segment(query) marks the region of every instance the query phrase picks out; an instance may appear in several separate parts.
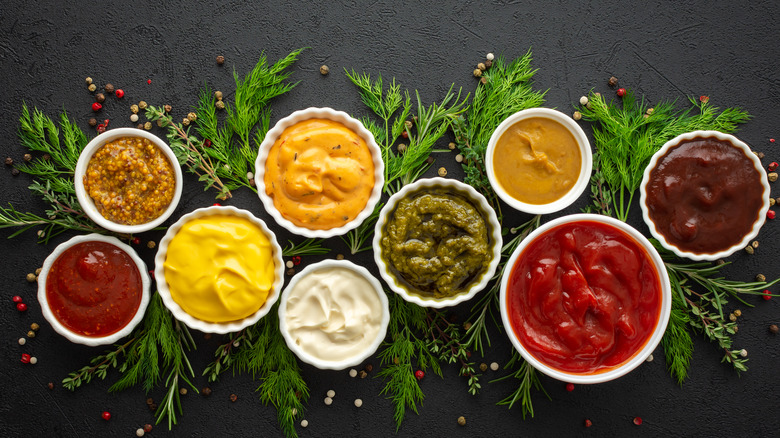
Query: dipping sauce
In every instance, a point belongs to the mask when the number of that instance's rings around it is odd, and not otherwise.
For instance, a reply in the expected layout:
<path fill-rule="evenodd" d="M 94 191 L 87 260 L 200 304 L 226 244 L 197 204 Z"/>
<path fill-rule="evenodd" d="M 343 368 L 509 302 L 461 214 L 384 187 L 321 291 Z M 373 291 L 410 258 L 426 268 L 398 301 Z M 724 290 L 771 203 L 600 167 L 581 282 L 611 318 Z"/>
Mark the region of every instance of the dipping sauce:
<path fill-rule="evenodd" d="M 203 321 L 219 323 L 240 320 L 257 312 L 266 301 L 275 279 L 273 253 L 269 239 L 260 228 L 245 218 L 226 215 L 216 215 L 198 218 L 185 223 L 172 239 L 168 247 L 165 263 L 165 279 L 168 284 L 172 298 L 190 315 Z"/>
<path fill-rule="evenodd" d="M 296 282 L 286 300 L 286 317 L 287 331 L 297 345 L 305 352 L 311 356 L 324 361 L 341 361 L 364 353 L 374 342 L 379 334 L 382 326 L 382 304 L 374 287 L 362 276 L 351 269 L 340 267 L 327 267 L 310 272 Z"/>
<path fill-rule="evenodd" d="M 511 197 L 528 204 L 547 204 L 559 199 L 572 189 L 579 177 L 582 160 L 580 148 L 573 134 L 562 124 L 554 120 L 542 117 L 532 117 L 515 122 L 502 134 L 495 146 L 493 158 L 493 169 L 496 179 L 500 185 Z"/>
<path fill-rule="evenodd" d="M 660 278 L 649 255 L 644 248 L 626 233 L 610 225 L 592 221 L 579 221 L 559 225 L 538 236 L 523 251 L 512 268 L 507 287 L 507 309 L 512 328 L 524 347 L 538 360 L 561 371 L 572 373 L 592 374 L 607 371 L 622 364 L 640 351 L 651 336 L 659 321 L 662 299 Z"/>
<path fill-rule="evenodd" d="M 96 151 L 89 161 L 83 180 L 85 190 L 103 217 L 117 224 L 134 225 L 147 223 L 162 215 L 171 203 L 175 192 L 175 173 L 166 155 L 148 139 L 137 137 L 123 137 L 107 143 Z"/>
<path fill-rule="evenodd" d="M 390 213 L 381 238 L 381 254 L 391 272 L 407 291 L 420 296 L 438 298 L 454 296 L 467 291 L 474 284 L 480 281 L 481 275 L 487 270 L 492 258 L 490 231 L 483 215 L 467 197 L 456 192 L 443 189 L 430 189 L 426 188 L 399 201 L 394 211 Z"/>
<path fill-rule="evenodd" d="M 79 243 L 65 250 L 53 263 L 46 277 L 46 298 L 56 319 L 69 330 L 80 335 L 90 337 L 104 337 L 117 332 L 131 322 L 141 304 L 143 292 L 142 279 L 136 264 L 128 254 L 117 246 L 101 241 L 91 241 Z"/>
<path fill-rule="evenodd" d="M 364 139 L 341 123 L 325 119 L 308 119 L 286 128 L 270 149 L 266 164 L 264 180 L 266 188 L 266 194 L 272 198 L 275 206 L 282 216 L 297 226 L 312 229 L 330 229 L 340 227 L 354 219 L 365 208 L 374 186 L 374 167 L 371 153 Z"/>
<path fill-rule="evenodd" d="M 726 142 L 713 137 L 701 137 L 681 142 L 662 156 L 650 173 L 646 189 L 646 203 L 650 218 L 658 231 L 671 244 L 682 250 L 698 254 L 719 252 L 738 244 L 752 229 L 759 216 L 764 200 L 764 191 L 759 174 L 750 158 L 745 155 L 744 151 Z"/>

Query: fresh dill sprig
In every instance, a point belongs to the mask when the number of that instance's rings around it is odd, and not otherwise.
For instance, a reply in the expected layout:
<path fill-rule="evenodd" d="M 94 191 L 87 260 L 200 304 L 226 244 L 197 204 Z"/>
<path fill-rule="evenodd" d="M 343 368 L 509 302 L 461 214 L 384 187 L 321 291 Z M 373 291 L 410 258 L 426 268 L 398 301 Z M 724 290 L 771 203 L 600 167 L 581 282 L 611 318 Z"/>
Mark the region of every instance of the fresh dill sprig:
<path fill-rule="evenodd" d="M 516 370 L 512 373 L 492 381 L 490 383 L 512 378 L 519 380 L 519 386 L 514 392 L 499 402 L 498 405 L 506 405 L 511 409 L 518 400 L 520 400 L 521 406 L 521 412 L 524 419 L 527 415 L 534 416 L 534 412 L 532 398 L 532 390 L 540 391 L 550 400 L 551 398 L 542 385 L 538 373 L 529 363 L 522 359 L 517 351 L 513 350 L 512 357 L 504 368 Z"/>
<path fill-rule="evenodd" d="M 468 95 L 461 101 L 461 90 L 455 93 L 453 84 L 440 103 L 433 103 L 427 107 L 423 105 L 419 94 L 416 90 L 417 114 L 409 120 L 412 109 L 411 98 L 408 91 L 402 96 L 399 85 L 393 79 L 389 87 L 385 92 L 381 75 L 374 80 L 367 74 L 345 71 L 347 76 L 357 87 L 364 103 L 380 120 L 379 125 L 368 117 L 361 120 L 368 130 L 372 132 L 380 148 L 385 166 L 385 180 L 383 191 L 391 196 L 402 187 L 418 179 L 430 166 L 428 158 L 432 152 L 437 152 L 434 148 L 435 143 L 446 133 L 455 117 L 465 111 Z M 402 142 L 393 152 L 393 147 L 402 137 L 407 137 L 402 141 L 408 141 L 408 145 Z"/>
<path fill-rule="evenodd" d="M 530 49 L 525 55 L 507 64 L 503 57 L 499 57 L 494 60 L 492 66 L 482 74 L 483 80 L 479 82 L 469 109 L 465 117 L 457 117 L 453 123 L 453 128 L 459 149 L 464 158 L 462 163 L 465 173 L 464 181 L 482 193 L 497 213 L 500 222 L 502 217 L 499 201 L 489 182 L 485 168 L 485 155 L 490 138 L 493 132 L 506 117 L 520 110 L 541 106 L 544 102 L 545 91 L 535 91 L 532 86 L 532 79 L 537 70 L 531 67 L 532 55 Z"/>
<path fill-rule="evenodd" d="M 44 227 L 39 232 L 39 243 L 46 243 L 53 237 L 67 230 L 102 233 L 108 232 L 96 225 L 85 215 L 75 197 L 75 187 L 73 179 L 76 164 L 82 149 L 86 146 L 87 137 L 64 112 L 60 115 L 59 128 L 55 122 L 36 108 L 32 111 L 24 104 L 22 110 L 18 137 L 22 145 L 32 152 L 43 153 L 18 166 L 18 170 L 32 175 L 35 179 L 29 188 L 33 193 L 41 196 L 48 205 L 44 216 L 28 212 L 19 212 L 11 205 L 7 208 L 0 207 L 0 228 L 19 227 L 9 238 L 37 226 Z"/>
<path fill-rule="evenodd" d="M 356 228 L 341 236 L 341 238 L 347 245 L 353 255 L 364 251 L 371 250 L 373 246 L 369 243 L 367 246 L 366 241 L 370 242 L 373 236 L 375 226 L 384 203 L 378 203 L 373 212 Z"/>
<path fill-rule="evenodd" d="M 683 295 L 679 281 L 676 277 L 672 280 L 670 277 L 672 288 L 672 305 L 669 322 L 665 333 L 661 341 L 662 346 L 664 350 L 667 367 L 672 377 L 676 379 L 679 385 L 682 385 L 687 376 L 693 354 L 694 347 L 692 338 L 688 328 L 690 325 L 690 316 L 685 310 L 685 303 L 681 302 Z"/>
<path fill-rule="evenodd" d="M 277 411 L 278 424 L 286 437 L 297 437 L 295 426 L 296 419 L 303 418 L 304 406 L 309 397 L 308 387 L 301 374 L 301 370 L 293 353 L 288 349 L 279 329 L 277 307 L 274 307 L 260 322 L 241 331 L 231 334 L 227 342 L 218 347 L 215 353 L 215 360 L 205 368 L 203 374 L 211 382 L 217 380 L 221 374 L 229 370 L 235 373 L 251 372 L 253 378 L 261 381 L 257 391 L 263 404 L 272 404 Z"/>
<path fill-rule="evenodd" d="M 90 364 L 72 373 L 62 381 L 63 387 L 73 390 L 90 381 L 94 375 L 104 380 L 109 368 L 117 368 L 122 375 L 119 380 L 109 388 L 110 392 L 120 391 L 140 384 L 147 393 L 157 385 L 163 373 L 169 373 L 164 385 L 167 389 L 166 394 L 156 413 L 156 421 L 158 425 L 163 419 L 167 419 L 169 430 L 177 421 L 177 415 L 183 414 L 179 397 L 180 386 L 185 383 L 198 392 L 189 379 L 195 376 L 186 352 L 195 348 L 195 343 L 186 326 L 177 321 L 169 311 L 165 308 L 159 295 L 155 293 L 150 301 L 142 326 L 135 330 L 131 339 L 113 350 L 93 358 Z M 119 366 L 119 356 L 124 356 L 124 362 Z"/>
<path fill-rule="evenodd" d="M 320 255 L 329 253 L 330 249 L 323 246 L 325 240 L 313 238 L 309 238 L 298 244 L 288 240 L 288 246 L 284 247 L 281 254 L 285 257 L 315 255 Z"/>
<path fill-rule="evenodd" d="M 378 355 L 382 368 L 377 375 L 385 380 L 385 385 L 380 393 L 393 401 L 394 407 L 394 419 L 399 430 L 402 423 L 407 409 L 411 409 L 414 413 L 418 414 L 418 406 L 424 401 L 424 395 L 414 374 L 413 361 L 417 361 L 418 368 L 424 371 L 430 367 L 436 374 L 441 375 L 441 369 L 437 358 L 428 347 L 426 340 L 417 333 L 425 333 L 427 326 L 426 309 L 407 302 L 394 293 L 388 292 L 390 311 L 390 321 L 388 327 L 389 340 L 383 343 L 382 350 Z"/>
<path fill-rule="evenodd" d="M 297 49 L 269 67 L 265 54 L 261 55 L 253 70 L 242 79 L 234 71 L 235 91 L 232 102 L 224 101 L 226 116 L 221 125 L 217 116 L 216 97 L 208 86 L 201 90 L 196 108 L 197 122 L 196 129 L 201 138 L 210 140 L 211 145 L 201 151 L 221 164 L 216 169 L 217 174 L 230 191 L 245 186 L 256 192 L 256 188 L 252 185 L 253 179 L 248 176 L 255 163 L 259 148 L 269 128 L 271 112 L 268 106 L 271 99 L 289 91 L 298 84 L 286 81 L 291 73 L 287 69 L 293 64 L 304 49 Z"/>
<path fill-rule="evenodd" d="M 604 202 L 605 198 L 597 198 L 601 193 L 593 189 L 606 184 L 610 191 L 611 211 L 619 219 L 625 222 L 635 193 L 641 182 L 644 171 L 652 156 L 664 143 L 680 134 L 697 130 L 715 130 L 727 133 L 734 132 L 739 124 L 747 122 L 750 118 L 749 114 L 737 108 L 728 108 L 719 113 L 717 108 L 710 105 L 708 99 L 697 100 L 690 98 L 692 106 L 684 110 L 678 110 L 674 102 L 661 102 L 651 109 L 643 97 L 638 101 L 630 89 L 622 99 L 622 107 L 613 102 L 607 102 L 601 94 L 591 92 L 588 97 L 588 104 L 579 108 L 584 120 L 594 122 L 593 131 L 594 144 L 597 153 L 594 157 L 594 165 L 599 171 L 593 175 L 591 189 L 596 204 Z M 602 215 L 608 210 L 601 208 Z"/>

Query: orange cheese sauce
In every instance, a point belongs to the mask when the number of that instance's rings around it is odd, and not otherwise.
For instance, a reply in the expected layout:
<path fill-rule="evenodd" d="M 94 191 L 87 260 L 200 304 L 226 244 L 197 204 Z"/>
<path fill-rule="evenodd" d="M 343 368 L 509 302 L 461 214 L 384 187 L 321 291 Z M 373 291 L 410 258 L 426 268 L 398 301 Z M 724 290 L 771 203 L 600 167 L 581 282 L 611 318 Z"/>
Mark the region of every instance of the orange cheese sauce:
<path fill-rule="evenodd" d="M 372 155 L 364 139 L 341 123 L 324 119 L 308 119 L 286 128 L 273 145 L 267 157 L 264 180 L 267 194 L 273 199 L 275 206 L 282 216 L 298 226 L 310 229 L 330 229 L 342 226 L 354 219 L 366 206 L 375 182 Z"/>

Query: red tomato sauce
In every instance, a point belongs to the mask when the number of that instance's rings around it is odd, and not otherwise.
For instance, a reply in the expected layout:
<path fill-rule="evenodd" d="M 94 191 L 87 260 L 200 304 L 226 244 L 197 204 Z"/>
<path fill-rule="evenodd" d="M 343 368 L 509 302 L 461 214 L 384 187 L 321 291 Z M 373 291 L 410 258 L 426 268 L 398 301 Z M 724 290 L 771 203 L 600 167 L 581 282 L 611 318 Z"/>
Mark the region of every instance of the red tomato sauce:
<path fill-rule="evenodd" d="M 651 336 L 658 322 L 661 309 L 661 280 L 647 251 L 630 236 L 613 226 L 591 221 L 581 221 L 560 225 L 539 236 L 525 248 L 512 269 L 508 283 L 507 297 L 508 312 L 512 328 L 525 348 L 542 363 L 565 372 L 584 374 L 600 373 L 616 367 L 628 360 L 642 348 Z"/>
<path fill-rule="evenodd" d="M 131 321 L 141 303 L 143 291 L 142 280 L 137 265 L 127 253 L 116 246 L 106 242 L 92 241 L 77 244 L 63 252 L 54 262 L 47 276 L 46 283 L 46 294 L 49 305 L 57 320 L 74 333 L 90 337 L 103 337 L 117 332 Z"/>

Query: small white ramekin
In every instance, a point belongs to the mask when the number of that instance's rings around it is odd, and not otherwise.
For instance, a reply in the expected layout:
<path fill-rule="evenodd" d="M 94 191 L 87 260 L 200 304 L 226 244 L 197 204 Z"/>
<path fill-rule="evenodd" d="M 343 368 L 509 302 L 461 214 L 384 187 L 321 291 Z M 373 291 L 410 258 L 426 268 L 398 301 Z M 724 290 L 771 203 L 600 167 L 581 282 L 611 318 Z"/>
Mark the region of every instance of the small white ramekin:
<path fill-rule="evenodd" d="M 255 179 L 258 195 L 266 210 L 280 226 L 295 234 L 310 238 L 328 238 L 344 234 L 360 225 L 373 211 L 381 196 L 384 183 L 384 165 L 380 148 L 377 144 L 372 133 L 366 129 L 358 119 L 353 118 L 346 113 L 328 108 L 310 108 L 296 111 L 276 123 L 273 128 L 269 130 L 260 146 L 255 165 Z M 374 168 L 374 187 L 363 210 L 351 221 L 340 227 L 328 229 L 311 229 L 298 226 L 282 216 L 274 204 L 273 200 L 267 193 L 264 179 L 267 158 L 272 146 L 285 129 L 299 122 L 313 118 L 325 119 L 340 122 L 364 139 L 372 156 Z"/>
<path fill-rule="evenodd" d="M 142 320 L 150 299 L 149 289 L 150 285 L 150 278 L 145 264 L 132 248 L 116 238 L 97 234 L 88 234 L 74 237 L 67 241 L 57 246 L 54 250 L 45 260 L 42 267 L 41 273 L 38 277 L 38 291 L 37 296 L 45 319 L 51 324 L 55 331 L 72 342 L 90 346 L 96 346 L 112 344 L 131 334 L 133 330 Z M 73 332 L 60 323 L 51 309 L 46 294 L 46 285 L 49 272 L 54 262 L 68 249 L 78 244 L 93 241 L 104 242 L 116 246 L 127 254 L 135 263 L 140 275 L 142 287 L 140 304 L 135 314 L 129 323 L 118 331 L 110 335 L 101 337 L 90 337 Z"/>
<path fill-rule="evenodd" d="M 640 232 L 623 222 L 607 216 L 592 214 L 573 214 L 550 221 L 532 232 L 524 239 L 519 244 L 508 260 L 501 281 L 499 305 L 503 324 L 506 332 L 512 344 L 525 360 L 536 369 L 545 374 L 563 382 L 579 384 L 593 384 L 609 381 L 625 375 L 644 362 L 657 346 L 664 335 L 671 313 L 671 288 L 667 272 L 662 259 L 654 247 Z M 643 248 L 651 258 L 661 284 L 661 307 L 655 328 L 651 335 L 642 348 L 621 365 L 603 372 L 589 373 L 576 373 L 566 372 L 545 364 L 530 353 L 524 346 L 516 334 L 510 320 L 508 309 L 508 285 L 513 269 L 525 248 L 538 238 L 548 231 L 560 225 L 574 222 L 597 222 L 613 226 L 630 236 L 637 244 Z"/>
<path fill-rule="evenodd" d="M 495 212 L 490 206 L 485 198 L 472 187 L 454 179 L 436 178 L 421 179 L 404 187 L 390 198 L 380 212 L 375 228 L 373 243 L 374 250 L 373 255 L 381 276 L 390 288 L 407 301 L 424 307 L 439 308 L 454 306 L 472 298 L 487 285 L 494 275 L 500 261 L 502 244 L 501 228 Z M 441 298 L 425 297 L 408 291 L 391 271 L 389 266 L 382 256 L 383 251 L 381 241 L 388 218 L 395 210 L 399 202 L 408 195 L 431 188 L 440 188 L 453 191 L 469 199 L 472 203 L 482 214 L 485 220 L 491 242 L 491 254 L 492 258 L 487 268 L 469 290 L 451 297 Z"/>
<path fill-rule="evenodd" d="M 511 207 L 522 212 L 533 214 L 547 214 L 559 211 L 567 207 L 577 200 L 589 185 L 592 169 L 592 153 L 589 141 L 581 127 L 569 116 L 559 111 L 546 108 L 532 108 L 517 112 L 506 118 L 496 129 L 491 136 L 486 150 L 485 163 L 487 175 L 491 185 L 498 196 Z M 577 180 L 570 190 L 560 198 L 552 202 L 544 204 L 531 204 L 523 202 L 513 197 L 500 185 L 495 174 L 493 163 L 502 157 L 495 157 L 496 144 L 503 134 L 513 125 L 518 122 L 530 118 L 543 118 L 552 120 L 562 125 L 573 135 L 579 147 L 581 155 L 581 165 Z"/>
<path fill-rule="evenodd" d="M 82 151 L 77 162 L 74 174 L 75 191 L 79 204 L 90 219 L 100 226 L 116 233 L 129 234 L 138 233 L 150 230 L 158 226 L 171 216 L 180 201 L 183 187 L 183 177 L 180 165 L 172 149 L 160 138 L 144 130 L 133 128 L 117 128 L 108 130 L 92 139 Z M 83 180 L 89 161 L 97 150 L 107 143 L 123 137 L 137 137 L 148 139 L 166 155 L 174 171 L 176 183 L 174 195 L 168 208 L 158 217 L 146 223 L 134 225 L 119 224 L 103 217 L 86 191 Z"/>
<path fill-rule="evenodd" d="M 154 274 L 159 294 L 164 304 L 178 320 L 183 322 L 191 328 L 209 333 L 224 334 L 238 331 L 256 323 L 269 312 L 279 297 L 284 281 L 284 265 L 282 257 L 282 250 L 277 241 L 275 234 L 267 227 L 265 223 L 246 210 L 242 210 L 231 206 L 213 206 L 205 208 L 200 208 L 183 216 L 169 228 L 167 232 L 158 245 L 158 251 L 155 257 L 155 267 Z M 168 246 L 183 225 L 190 221 L 209 216 L 234 216 L 246 219 L 261 229 L 271 243 L 273 254 L 275 279 L 270 292 L 264 304 L 254 313 L 246 318 L 229 322 L 219 323 L 204 321 L 189 314 L 172 298 L 169 286 L 166 280 L 164 263 L 167 257 Z"/>
<path fill-rule="evenodd" d="M 766 219 L 766 215 L 769 208 L 770 189 L 766 172 L 757 156 L 753 153 L 749 146 L 732 135 L 726 134 L 716 131 L 695 131 L 682 134 L 666 142 L 652 157 L 644 172 L 642 181 L 640 185 L 640 205 L 644 221 L 647 225 L 651 233 L 659 242 L 665 248 L 684 258 L 699 261 L 712 261 L 724 258 L 745 247 L 757 236 Z M 658 229 L 650 217 L 647 202 L 647 188 L 650 178 L 650 174 L 662 157 L 672 148 L 686 141 L 696 138 L 707 138 L 712 137 L 725 142 L 742 151 L 752 163 L 758 175 L 763 188 L 763 203 L 757 214 L 757 218 L 750 231 L 742 238 L 740 242 L 730 247 L 714 253 L 696 253 L 684 250 L 667 241 L 665 237 Z M 720 175 L 713 175 L 714 179 Z"/>
<path fill-rule="evenodd" d="M 360 364 L 375 352 L 384 340 L 390 317 L 388 300 L 380 283 L 367 269 L 346 260 L 325 260 L 320 262 L 309 265 L 292 278 L 283 292 L 278 310 L 279 316 L 280 331 L 284 338 L 289 349 L 294 352 L 299 359 L 320 369 L 339 370 Z M 290 334 L 286 322 L 287 303 L 290 293 L 298 282 L 307 275 L 320 269 L 341 268 L 351 270 L 368 281 L 372 286 L 382 307 L 382 312 L 379 332 L 371 344 L 359 354 L 339 361 L 326 361 L 310 354 L 301 348 Z"/>

